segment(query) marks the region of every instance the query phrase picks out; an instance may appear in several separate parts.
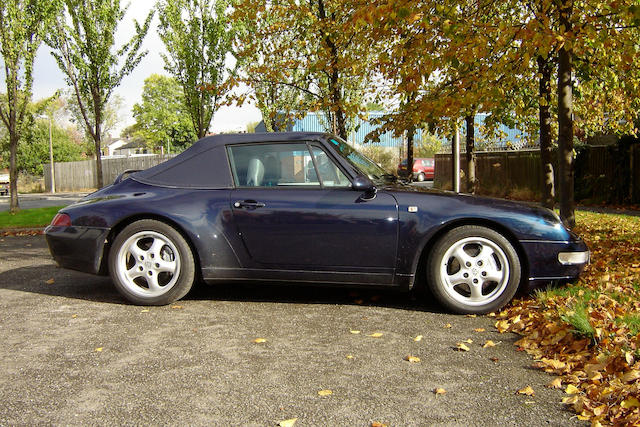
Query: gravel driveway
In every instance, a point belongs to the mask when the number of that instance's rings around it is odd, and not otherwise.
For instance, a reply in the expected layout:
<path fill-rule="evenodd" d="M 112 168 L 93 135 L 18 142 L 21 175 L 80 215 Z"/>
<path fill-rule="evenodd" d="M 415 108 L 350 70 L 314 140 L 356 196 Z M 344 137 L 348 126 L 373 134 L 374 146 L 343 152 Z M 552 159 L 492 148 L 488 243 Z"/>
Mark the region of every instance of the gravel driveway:
<path fill-rule="evenodd" d="M 42 236 L 30 237 L 3 237 L 0 245 L 0 425 L 68 424 L 77 425 L 152 424 L 237 425 L 275 426 L 284 419 L 299 418 L 295 426 L 367 426 L 375 421 L 394 426 L 440 425 L 567 425 L 578 422 L 560 405 L 561 391 L 544 388 L 551 377 L 530 367 L 532 361 L 513 346 L 516 336 L 496 333 L 491 318 L 458 316 L 441 312 L 437 306 L 417 303 L 404 294 L 336 288 L 323 289 L 297 286 L 228 284 L 212 287 L 201 285 L 175 306 L 145 308 L 126 304 L 107 279 L 55 268 Z M 516 391 L 528 385 L 535 389 L 535 397 L 516 395 Z M 469 351 L 455 351 L 456 343 L 470 338 Z M 417 364 L 403 360 L 408 354 L 422 359 Z M 485 340 L 494 340 L 496 347 L 482 349 Z M 446 390 L 446 394 L 434 394 L 436 387 Z M 332 394 L 319 396 L 321 390 L 332 390 Z M 255 338 L 264 338 L 267 342 L 255 343 Z"/>

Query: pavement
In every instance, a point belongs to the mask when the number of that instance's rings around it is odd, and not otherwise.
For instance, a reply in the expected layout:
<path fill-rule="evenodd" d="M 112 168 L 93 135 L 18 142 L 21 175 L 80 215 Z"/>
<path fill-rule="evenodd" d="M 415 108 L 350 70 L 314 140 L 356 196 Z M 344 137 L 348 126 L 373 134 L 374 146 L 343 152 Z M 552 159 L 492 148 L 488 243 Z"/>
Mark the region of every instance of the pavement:
<path fill-rule="evenodd" d="M 138 425 L 142 424 L 275 426 L 282 420 L 297 418 L 296 426 L 368 426 L 374 421 L 394 426 L 451 425 L 579 425 L 579 421 L 561 405 L 562 391 L 543 387 L 553 378 L 531 367 L 532 359 L 512 345 L 519 337 L 495 332 L 493 318 L 446 314 L 432 302 L 413 299 L 407 294 L 383 291 L 257 284 L 198 285 L 184 300 L 166 307 L 141 307 L 126 303 L 115 290 L 109 278 L 58 269 L 50 258 L 43 236 L 0 237 L 0 425 Z M 527 385 L 535 389 L 535 397 L 515 394 Z M 456 343 L 469 339 L 469 351 L 456 351 Z M 418 364 L 403 360 L 408 354 L 420 358 Z M 481 348 L 486 339 L 496 342 L 496 347 Z M 319 396 L 320 390 L 331 390 L 331 395 Z M 434 394 L 436 387 L 446 390 L 446 394 Z"/>
<path fill-rule="evenodd" d="M 21 209 L 26 209 L 57 206 L 65 206 L 73 203 L 79 200 L 87 194 L 86 191 L 82 193 L 41 193 L 19 194 L 19 204 Z M 8 211 L 10 207 L 10 196 L 0 196 L 0 211 Z"/>

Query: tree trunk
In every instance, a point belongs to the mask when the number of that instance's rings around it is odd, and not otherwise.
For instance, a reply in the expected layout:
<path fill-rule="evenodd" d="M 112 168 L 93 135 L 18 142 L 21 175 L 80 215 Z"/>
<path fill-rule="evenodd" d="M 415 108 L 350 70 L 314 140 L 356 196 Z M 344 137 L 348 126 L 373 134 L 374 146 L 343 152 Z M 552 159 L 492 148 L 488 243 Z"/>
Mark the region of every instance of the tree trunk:
<path fill-rule="evenodd" d="M 17 158 L 17 149 L 19 140 L 15 124 L 14 122 L 11 127 L 9 136 L 10 142 L 10 166 L 9 170 L 10 178 L 10 213 L 17 213 L 20 209 L 19 204 L 17 184 L 18 179 Z"/>
<path fill-rule="evenodd" d="M 98 190 L 104 186 L 102 170 L 101 147 L 101 116 L 100 111 L 96 111 L 96 120 L 94 140 L 96 153 L 96 166 L 97 184 Z"/>
<path fill-rule="evenodd" d="M 413 141 L 415 129 L 412 125 L 407 131 L 407 179 L 412 182 L 413 178 L 413 163 L 414 165 Z"/>
<path fill-rule="evenodd" d="M 475 140 L 475 128 L 474 126 L 475 118 L 472 114 L 465 117 L 466 127 L 466 148 L 467 170 L 467 191 L 472 194 L 475 194 L 476 190 L 476 163 Z"/>
<path fill-rule="evenodd" d="M 541 203 L 545 208 L 554 209 L 555 205 L 554 170 L 552 160 L 551 117 L 550 109 L 551 95 L 551 89 L 550 82 L 552 69 L 550 60 L 540 56 L 537 58 L 538 66 L 538 71 L 540 76 L 539 83 L 539 111 L 540 133 L 540 145 L 542 176 L 543 181 Z"/>
<path fill-rule="evenodd" d="M 575 225 L 574 180 L 574 158 L 573 151 L 574 147 L 573 140 L 572 83 L 571 79 L 573 50 L 565 45 L 559 50 L 558 57 L 558 124 L 559 130 L 558 151 L 560 210 L 560 216 L 565 224 L 572 229 Z M 565 0 L 560 9 L 560 24 L 565 28 L 565 32 L 571 31 L 570 17 L 572 12 L 572 0 Z"/>

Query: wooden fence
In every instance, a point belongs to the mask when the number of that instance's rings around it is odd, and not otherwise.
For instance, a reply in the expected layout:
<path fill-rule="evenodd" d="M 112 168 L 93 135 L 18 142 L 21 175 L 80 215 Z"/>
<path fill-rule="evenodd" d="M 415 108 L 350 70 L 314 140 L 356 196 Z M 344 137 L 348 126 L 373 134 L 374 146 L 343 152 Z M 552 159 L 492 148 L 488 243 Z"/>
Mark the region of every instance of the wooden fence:
<path fill-rule="evenodd" d="M 636 144 L 630 147 L 622 148 L 615 146 L 589 146 L 580 148 L 577 153 L 575 165 L 575 187 L 576 199 L 594 202 L 625 203 L 640 203 L 640 145 Z M 478 181 L 478 193 L 502 197 L 507 196 L 522 199 L 539 200 L 543 187 L 539 149 L 518 151 L 478 152 L 476 158 L 476 177 Z M 451 189 L 451 171 L 452 163 L 450 154 L 436 154 L 434 187 Z M 461 153 L 461 191 L 466 191 L 466 174 L 467 168 L 466 155 Z M 554 154 L 554 170 L 557 174 L 557 165 Z"/>
<path fill-rule="evenodd" d="M 83 191 L 97 188 L 96 160 L 92 160 L 58 163 L 54 163 L 56 191 Z M 128 169 L 146 169 L 163 162 L 174 155 L 153 155 L 151 156 L 143 156 L 116 158 L 106 158 L 102 159 L 103 177 L 103 181 L 105 185 L 112 183 L 119 174 Z M 44 169 L 45 187 L 46 191 L 51 191 L 50 172 L 50 164 L 43 164 Z"/>

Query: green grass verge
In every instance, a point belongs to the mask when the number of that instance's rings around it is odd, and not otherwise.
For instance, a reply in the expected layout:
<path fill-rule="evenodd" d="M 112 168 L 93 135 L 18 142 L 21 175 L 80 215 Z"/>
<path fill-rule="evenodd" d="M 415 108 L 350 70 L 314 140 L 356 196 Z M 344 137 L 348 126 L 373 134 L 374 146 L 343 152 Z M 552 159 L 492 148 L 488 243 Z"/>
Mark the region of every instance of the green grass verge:
<path fill-rule="evenodd" d="M 4 229 L 17 228 L 42 227 L 50 224 L 51 221 L 55 215 L 63 206 L 58 206 L 54 207 L 49 207 L 29 209 L 24 209 L 15 214 L 12 214 L 8 212 L 0 212 L 0 230 Z"/>

